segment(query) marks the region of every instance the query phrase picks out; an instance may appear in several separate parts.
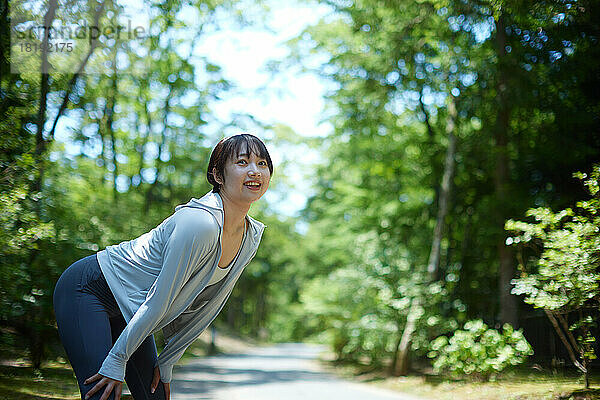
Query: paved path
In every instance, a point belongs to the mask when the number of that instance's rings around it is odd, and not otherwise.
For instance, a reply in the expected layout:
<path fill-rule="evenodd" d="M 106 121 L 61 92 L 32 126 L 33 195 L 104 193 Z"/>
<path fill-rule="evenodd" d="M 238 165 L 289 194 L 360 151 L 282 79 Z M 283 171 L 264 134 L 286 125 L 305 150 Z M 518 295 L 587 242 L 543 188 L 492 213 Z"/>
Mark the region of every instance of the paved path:
<path fill-rule="evenodd" d="M 295 343 L 288 343 L 252 349 L 246 353 L 215 356 L 196 359 L 183 366 L 176 369 L 172 386 L 172 400 L 311 400 L 419 400 L 414 397 L 387 390 L 376 388 L 370 385 L 350 382 L 338 378 L 321 370 L 316 359 L 319 353 L 324 350 L 323 346 Z"/>

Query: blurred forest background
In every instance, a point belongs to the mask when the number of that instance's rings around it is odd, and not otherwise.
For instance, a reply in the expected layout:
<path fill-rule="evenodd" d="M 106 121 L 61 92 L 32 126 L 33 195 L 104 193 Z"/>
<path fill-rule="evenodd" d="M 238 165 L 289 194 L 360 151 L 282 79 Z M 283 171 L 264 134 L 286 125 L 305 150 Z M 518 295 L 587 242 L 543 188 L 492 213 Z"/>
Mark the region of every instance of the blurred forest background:
<path fill-rule="evenodd" d="M 452 359 L 444 338 L 460 330 L 467 332 L 521 328 L 537 363 L 565 362 L 585 372 L 595 357 L 598 314 L 600 251 L 598 201 L 600 138 L 600 7 L 598 1 L 434 0 L 406 1 L 322 0 L 336 10 L 289 42 L 291 56 L 268 65 L 274 74 L 283 69 L 311 70 L 332 84 L 322 118 L 331 123 L 334 132 L 323 138 L 305 138 L 283 125 L 271 126 L 244 114 L 209 131 L 212 103 L 232 87 L 216 64 L 192 61 L 181 48 L 218 26 L 217 13 L 228 13 L 244 24 L 247 3 L 233 0 L 188 1 L 162 0 L 143 2 L 152 16 L 146 51 L 135 49 L 129 41 L 98 41 L 77 71 L 46 72 L 30 66 L 11 74 L 9 0 L 0 2 L 0 343 L 5 358 L 27 354 L 34 367 L 61 354 L 52 309 L 52 292 L 59 275 L 75 260 L 150 230 L 173 212 L 174 206 L 209 191 L 204 172 L 212 146 L 225 134 L 247 131 L 264 137 L 272 153 L 307 144 L 321 155 L 317 169 L 307 174 L 312 179 L 299 185 L 284 175 L 295 163 L 293 151 L 275 170 L 272 191 L 313 191 L 299 217 L 283 217 L 264 199 L 250 213 L 268 225 L 259 252 L 242 277 L 218 322 L 243 334 L 273 341 L 318 341 L 329 344 L 338 358 L 404 374 L 432 358 L 443 368 L 442 354 Z M 78 17 L 106 24 L 121 11 L 113 0 L 80 0 L 74 8 L 60 3 L 44 12 L 45 22 Z M 70 144 L 80 150 L 73 156 L 54 136 L 66 117 Z M 514 359 L 532 353 L 522 341 L 509 349 Z M 193 8 L 201 23 L 189 25 L 181 16 Z M 326 61 L 316 66 L 305 61 L 316 55 Z M 28 1 L 12 2 L 26 15 Z M 92 67 L 103 68 L 102 74 L 85 74 Z"/>

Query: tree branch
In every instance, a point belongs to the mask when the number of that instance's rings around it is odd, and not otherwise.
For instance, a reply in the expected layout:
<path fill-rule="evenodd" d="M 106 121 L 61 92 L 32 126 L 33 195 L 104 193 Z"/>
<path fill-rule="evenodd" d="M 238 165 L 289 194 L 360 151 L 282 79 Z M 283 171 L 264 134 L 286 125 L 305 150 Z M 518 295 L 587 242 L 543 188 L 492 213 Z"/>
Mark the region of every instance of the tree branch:
<path fill-rule="evenodd" d="M 560 313 L 556 313 L 556 316 L 563 328 L 567 335 L 567 336 L 571 343 L 574 348 L 578 348 L 578 346 L 577 342 L 572 333 L 568 327 L 568 324 L 564 316 Z"/>
<path fill-rule="evenodd" d="M 545 309 L 544 310 L 550 321 L 554 327 L 558 335 L 565 346 L 573 363 L 578 369 L 584 373 L 588 370 L 578 361 L 574 353 L 574 349 L 579 353 L 578 347 L 573 348 L 565 336 L 560 327 L 559 324 L 552 311 Z"/>
<path fill-rule="evenodd" d="M 429 113 L 428 112 L 425 107 L 423 100 L 423 88 L 421 88 L 419 99 L 420 108 L 423 113 L 425 118 L 425 122 L 429 136 L 430 141 L 434 142 L 433 141 L 434 135 L 434 131 L 432 126 L 431 126 Z"/>
<path fill-rule="evenodd" d="M 72 77 L 68 85 L 60 107 L 54 119 L 51 130 L 49 132 L 49 137 L 51 141 L 54 137 L 54 135 L 57 125 L 58 121 L 66 109 L 69 102 L 69 97 L 73 90 L 79 77 L 83 71 L 89 60 L 93 52 L 97 46 L 98 41 L 94 39 L 90 44 L 90 48 L 86 56 L 82 61 L 79 66 L 77 71 Z M 100 8 L 97 11 L 94 18 L 94 26 L 98 26 L 100 16 L 105 7 L 106 1 L 102 1 Z"/>

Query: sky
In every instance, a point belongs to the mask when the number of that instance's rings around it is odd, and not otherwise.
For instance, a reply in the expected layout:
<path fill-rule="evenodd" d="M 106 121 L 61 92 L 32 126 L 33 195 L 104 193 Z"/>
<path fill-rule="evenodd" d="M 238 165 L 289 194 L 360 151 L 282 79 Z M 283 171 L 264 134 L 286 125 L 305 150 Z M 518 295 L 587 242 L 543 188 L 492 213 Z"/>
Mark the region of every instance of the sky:
<path fill-rule="evenodd" d="M 323 105 L 324 84 L 319 78 L 311 74 L 299 74 L 295 71 L 287 72 L 281 71 L 275 77 L 265 70 L 266 61 L 281 59 L 290 54 L 284 42 L 296 36 L 307 26 L 315 23 L 330 10 L 324 6 L 304 4 L 293 0 L 268 1 L 271 8 L 264 28 L 257 24 L 241 29 L 236 25 L 227 26 L 214 33 L 204 34 L 197 48 L 201 53 L 222 67 L 225 78 L 235 83 L 241 93 L 231 96 L 226 96 L 226 100 L 213 105 L 213 110 L 221 117 L 226 117 L 232 112 L 248 112 L 265 122 L 282 122 L 288 124 L 299 134 L 305 136 L 326 135 L 329 128 L 318 123 Z M 248 98 L 248 94 L 259 91 L 263 86 L 267 89 L 266 95 Z M 285 92 L 282 97 L 277 94 L 281 91 Z"/>

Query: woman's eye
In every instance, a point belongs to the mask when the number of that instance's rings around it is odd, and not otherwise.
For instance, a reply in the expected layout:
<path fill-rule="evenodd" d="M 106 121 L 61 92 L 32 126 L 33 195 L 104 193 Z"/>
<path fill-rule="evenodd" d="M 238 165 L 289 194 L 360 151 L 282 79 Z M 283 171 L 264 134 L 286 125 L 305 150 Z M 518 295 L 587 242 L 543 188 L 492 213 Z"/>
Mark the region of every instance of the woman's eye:
<path fill-rule="evenodd" d="M 236 163 L 240 164 L 241 162 L 242 164 L 247 162 L 244 160 L 240 160 Z"/>

